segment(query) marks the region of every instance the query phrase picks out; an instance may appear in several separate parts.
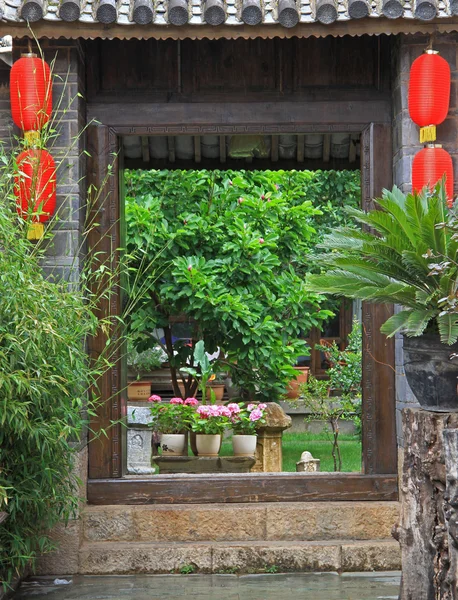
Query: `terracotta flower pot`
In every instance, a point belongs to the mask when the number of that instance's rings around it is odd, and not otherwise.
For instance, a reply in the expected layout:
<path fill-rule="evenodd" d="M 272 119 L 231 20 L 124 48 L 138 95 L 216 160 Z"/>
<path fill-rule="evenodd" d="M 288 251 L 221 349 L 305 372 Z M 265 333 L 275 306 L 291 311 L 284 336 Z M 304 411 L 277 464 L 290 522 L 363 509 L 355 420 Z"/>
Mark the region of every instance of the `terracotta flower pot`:
<path fill-rule="evenodd" d="M 206 396 L 207 402 L 211 402 L 211 391 L 212 389 L 215 393 L 215 402 L 219 404 L 222 400 L 224 395 L 225 388 L 225 384 L 223 383 L 221 384 L 214 384 L 207 387 L 206 392 Z"/>
<path fill-rule="evenodd" d="M 288 385 L 286 395 L 290 399 L 296 399 L 300 396 L 300 391 L 299 389 L 301 385 L 307 382 L 309 370 L 309 367 L 294 367 L 297 372 L 296 378 L 291 380 Z"/>
<path fill-rule="evenodd" d="M 257 435 L 243 434 L 235 434 L 232 439 L 233 449 L 234 456 L 254 456 L 256 451 L 257 439 Z"/>
<path fill-rule="evenodd" d="M 205 434 L 196 434 L 196 445 L 198 456 L 202 456 L 217 457 L 221 448 L 222 438 L 220 434 L 211 435 Z"/>
<path fill-rule="evenodd" d="M 183 456 L 184 454 L 186 438 L 185 434 L 161 434 L 161 440 L 162 456 Z"/>

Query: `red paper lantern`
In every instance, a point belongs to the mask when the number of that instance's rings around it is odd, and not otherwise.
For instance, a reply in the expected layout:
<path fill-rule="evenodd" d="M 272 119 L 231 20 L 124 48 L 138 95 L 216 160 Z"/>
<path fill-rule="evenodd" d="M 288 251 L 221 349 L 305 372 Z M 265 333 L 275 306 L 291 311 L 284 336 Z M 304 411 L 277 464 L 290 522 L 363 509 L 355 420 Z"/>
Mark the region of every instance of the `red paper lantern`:
<path fill-rule="evenodd" d="M 431 189 L 446 175 L 445 187 L 448 205 L 451 206 L 453 203 L 454 179 L 453 174 L 453 166 L 451 157 L 442 147 L 435 145 L 428 145 L 419 152 L 414 158 L 412 168 L 412 185 L 413 191 L 419 193 L 426 185 Z"/>
<path fill-rule="evenodd" d="M 447 115 L 449 108 L 451 77 L 449 63 L 433 50 L 429 50 L 414 61 L 411 68 L 410 75 L 408 98 L 408 106 L 411 119 L 420 127 L 420 143 L 434 141 L 436 137 L 436 126 L 444 121 Z"/>
<path fill-rule="evenodd" d="M 26 54 L 13 64 L 10 74 L 10 95 L 12 115 L 14 123 L 24 131 L 40 131 L 49 120 L 52 109 L 52 86 L 50 69 L 46 62 L 32 54 Z"/>
<path fill-rule="evenodd" d="M 17 200 L 17 212 L 24 218 L 30 218 L 32 227 L 29 232 L 29 239 L 39 239 L 43 232 L 43 224 L 54 214 L 56 203 L 56 168 L 53 158 L 46 150 L 33 148 L 25 150 L 17 157 L 17 165 L 18 169 L 15 178 L 14 192 Z"/>

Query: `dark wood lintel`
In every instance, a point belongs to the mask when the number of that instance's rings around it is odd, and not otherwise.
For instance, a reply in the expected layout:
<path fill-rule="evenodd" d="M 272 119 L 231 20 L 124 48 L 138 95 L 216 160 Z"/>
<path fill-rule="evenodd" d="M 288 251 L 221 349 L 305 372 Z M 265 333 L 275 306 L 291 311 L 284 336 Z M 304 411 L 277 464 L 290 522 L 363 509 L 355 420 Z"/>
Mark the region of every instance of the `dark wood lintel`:
<path fill-rule="evenodd" d="M 256 474 L 169 475 L 155 476 L 150 479 L 112 479 L 92 480 L 88 481 L 88 503 L 97 505 L 126 504 L 143 505 L 147 504 L 218 503 L 333 501 L 357 501 L 361 500 L 384 501 L 398 500 L 397 475 L 372 475 L 332 473 L 299 474 L 291 473 L 279 473 L 271 474 L 261 473 Z"/>

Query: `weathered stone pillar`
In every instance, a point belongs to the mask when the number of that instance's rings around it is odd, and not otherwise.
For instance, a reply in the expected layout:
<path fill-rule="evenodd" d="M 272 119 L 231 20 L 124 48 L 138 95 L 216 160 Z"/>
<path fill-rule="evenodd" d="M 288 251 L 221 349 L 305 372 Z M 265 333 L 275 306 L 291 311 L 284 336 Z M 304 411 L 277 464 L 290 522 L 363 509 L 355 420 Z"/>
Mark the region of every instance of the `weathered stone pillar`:
<path fill-rule="evenodd" d="M 256 450 L 256 464 L 252 467 L 251 472 L 282 472 L 282 439 L 283 431 L 291 427 L 292 423 L 291 417 L 287 415 L 279 404 L 273 403 L 268 403 L 266 411 L 266 424 L 258 430 L 258 438 Z"/>
<path fill-rule="evenodd" d="M 401 513 L 400 524 L 393 529 L 393 536 L 400 541 L 403 571 L 400 600 L 454 600 L 456 596 L 456 547 L 449 543 L 449 522 L 450 526 L 450 535 L 454 539 L 457 518 L 456 509 L 458 503 L 456 478 L 453 473 L 458 471 L 456 465 L 458 458 L 453 449 L 453 444 L 449 443 L 448 460 L 451 475 L 447 483 L 445 462 L 446 458 L 444 439 L 450 440 L 449 436 L 455 434 L 458 427 L 458 412 L 450 413 L 439 413 L 416 409 L 403 409 L 404 450 L 403 471 L 400 486 Z M 450 497 L 450 504 L 446 504 L 445 499 Z M 448 495 L 444 493 L 448 486 Z"/>

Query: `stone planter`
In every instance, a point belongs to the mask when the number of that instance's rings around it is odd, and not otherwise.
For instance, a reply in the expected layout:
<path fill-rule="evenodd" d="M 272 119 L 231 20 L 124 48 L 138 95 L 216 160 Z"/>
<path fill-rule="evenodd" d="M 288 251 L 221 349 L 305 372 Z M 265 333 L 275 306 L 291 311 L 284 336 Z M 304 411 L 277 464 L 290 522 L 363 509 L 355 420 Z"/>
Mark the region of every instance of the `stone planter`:
<path fill-rule="evenodd" d="M 256 451 L 257 439 L 257 435 L 243 434 L 235 434 L 232 439 L 233 449 L 234 456 L 255 456 Z"/>
<path fill-rule="evenodd" d="M 296 378 L 290 381 L 286 392 L 286 396 L 290 399 L 297 399 L 300 394 L 300 385 L 301 385 L 307 382 L 309 370 L 309 367 L 294 367 L 297 372 Z"/>
<path fill-rule="evenodd" d="M 222 440 L 222 436 L 219 434 L 214 435 L 202 434 L 196 434 L 196 447 L 198 456 L 218 456 L 221 446 Z"/>
<path fill-rule="evenodd" d="M 420 405 L 427 410 L 442 412 L 458 409 L 457 379 L 458 373 L 458 358 L 452 358 L 453 354 L 458 354 L 458 344 L 450 346 L 441 343 L 438 335 L 430 334 L 425 334 L 421 336 L 411 338 L 403 336 L 404 368 L 407 380 Z"/>
<path fill-rule="evenodd" d="M 163 456 L 184 456 L 185 452 L 186 437 L 185 434 L 161 434 L 161 447 Z"/>

